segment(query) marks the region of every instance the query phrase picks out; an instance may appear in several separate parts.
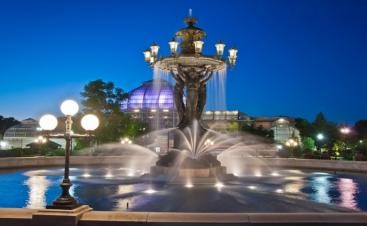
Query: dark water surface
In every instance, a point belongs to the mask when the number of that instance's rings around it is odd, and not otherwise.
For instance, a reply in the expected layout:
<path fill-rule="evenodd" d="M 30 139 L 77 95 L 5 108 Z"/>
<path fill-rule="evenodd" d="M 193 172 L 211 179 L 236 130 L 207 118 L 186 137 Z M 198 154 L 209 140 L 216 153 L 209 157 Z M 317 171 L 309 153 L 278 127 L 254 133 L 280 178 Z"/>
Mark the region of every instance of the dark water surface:
<path fill-rule="evenodd" d="M 321 212 L 367 211 L 367 177 L 362 174 L 341 172 L 337 173 L 295 170 L 281 170 L 269 172 L 263 171 L 261 175 L 251 176 L 243 174 L 232 180 L 214 183 L 204 182 L 197 183 L 187 180 L 187 184 L 170 184 L 153 182 L 139 178 L 144 172 L 123 168 L 115 169 L 96 168 L 92 169 L 82 168 L 71 168 L 71 179 L 74 184 L 71 189 L 71 194 L 78 199 L 81 203 L 88 204 L 96 210 L 127 210 L 127 202 L 129 211 L 218 212 Z M 60 168 L 46 168 L 44 169 L 26 169 L 1 172 L 0 177 L 1 184 L 0 189 L 0 208 L 14 207 L 19 208 L 41 208 L 50 203 L 59 196 L 60 192 L 59 184 L 64 170 Z"/>

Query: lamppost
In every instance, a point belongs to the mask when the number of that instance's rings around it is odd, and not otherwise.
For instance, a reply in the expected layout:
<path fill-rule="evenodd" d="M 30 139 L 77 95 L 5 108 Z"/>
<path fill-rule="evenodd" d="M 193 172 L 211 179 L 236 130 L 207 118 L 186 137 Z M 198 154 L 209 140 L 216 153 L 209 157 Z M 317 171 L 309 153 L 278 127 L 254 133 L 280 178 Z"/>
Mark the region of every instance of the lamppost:
<path fill-rule="evenodd" d="M 98 128 L 99 124 L 99 119 L 95 115 L 89 114 L 85 115 L 81 120 L 81 125 L 83 129 L 87 131 L 87 134 L 74 134 L 72 131 L 72 123 L 73 125 L 72 116 L 78 113 L 79 107 L 77 103 L 73 100 L 65 100 L 60 107 L 62 113 L 66 116 L 65 126 L 65 132 L 60 134 L 50 134 L 57 126 L 58 122 L 57 118 L 53 115 L 47 114 L 41 117 L 39 123 L 42 130 L 46 132 L 46 136 L 49 138 L 64 138 L 66 142 L 65 147 L 65 154 L 64 177 L 61 184 L 62 192 L 59 198 L 58 198 L 50 205 L 46 206 L 47 209 L 74 209 L 80 206 L 82 206 L 70 195 L 69 190 L 72 184 L 69 178 L 69 164 L 70 155 L 72 147 L 71 143 L 73 138 L 89 137 L 91 132 Z"/>
<path fill-rule="evenodd" d="M 325 137 L 323 133 L 318 133 L 316 136 L 318 146 L 318 150 L 321 154 L 321 145 L 322 141 L 326 138 Z"/>
<path fill-rule="evenodd" d="M 294 157 L 294 150 L 298 145 L 298 143 L 295 139 L 291 138 L 287 140 L 285 144 L 289 149 L 290 147 L 291 153 L 291 157 Z"/>
<path fill-rule="evenodd" d="M 348 149 L 348 142 L 347 138 L 350 133 L 351 133 L 351 129 L 349 127 L 345 126 L 344 126 L 340 128 L 340 132 L 342 136 L 341 135 L 343 142 L 346 144 L 344 145 L 343 146 L 343 152 L 345 153 Z"/>
<path fill-rule="evenodd" d="M 191 125 L 196 120 L 200 122 L 202 113 L 204 109 L 206 101 L 206 83 L 212 76 L 214 72 L 225 70 L 227 66 L 233 67 L 236 63 L 238 50 L 235 48 L 229 48 L 228 62 L 223 57 L 225 45 L 222 41 L 215 43 L 216 53 L 211 56 L 204 55 L 203 52 L 204 39 L 206 34 L 203 29 L 196 27 L 197 20 L 191 15 L 193 11 L 189 10 L 189 16 L 185 18 L 186 28 L 181 29 L 176 32 L 174 38 L 168 42 L 171 54 L 163 57 L 159 57 L 158 53 L 160 46 L 154 43 L 147 49 L 143 52 L 145 61 L 155 69 L 163 70 L 170 73 L 175 80 L 174 97 L 179 119 L 178 128 L 183 129 Z M 182 101 L 186 89 L 186 102 Z M 205 129 L 202 125 L 201 129 Z"/>

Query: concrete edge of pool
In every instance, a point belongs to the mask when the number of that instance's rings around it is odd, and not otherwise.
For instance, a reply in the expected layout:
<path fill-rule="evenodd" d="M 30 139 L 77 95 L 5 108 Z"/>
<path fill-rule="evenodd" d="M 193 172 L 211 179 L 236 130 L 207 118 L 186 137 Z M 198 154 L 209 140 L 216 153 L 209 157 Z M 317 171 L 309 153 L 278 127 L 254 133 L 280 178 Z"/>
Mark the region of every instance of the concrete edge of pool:
<path fill-rule="evenodd" d="M 252 158 L 258 160 L 264 165 L 273 167 L 306 169 L 321 170 L 339 171 L 362 172 L 367 172 L 367 161 L 354 161 L 332 160 L 305 159 L 285 158 L 268 158 L 246 157 L 243 158 L 247 165 L 253 164 Z M 64 157 L 54 157 L 41 156 L 37 157 L 18 157 L 0 158 L 0 169 L 11 169 L 31 167 L 64 166 Z M 124 160 L 128 160 L 129 156 L 73 156 L 71 159 L 71 166 L 109 165 L 117 165 L 124 166 Z M 142 164 L 148 160 L 142 155 L 141 158 L 137 157 Z M 259 164 L 257 160 L 257 164 Z"/>
<path fill-rule="evenodd" d="M 40 210 L 30 209 L 0 209 L 0 225 L 15 226 L 62 226 L 95 226 L 106 225 L 110 226 L 115 225 L 211 225 L 215 224 L 226 225 L 366 225 L 367 221 L 367 213 L 181 213 L 149 212 L 128 212 L 106 211 L 89 211 L 82 214 L 72 213 L 50 213 L 41 220 L 36 217 Z"/>

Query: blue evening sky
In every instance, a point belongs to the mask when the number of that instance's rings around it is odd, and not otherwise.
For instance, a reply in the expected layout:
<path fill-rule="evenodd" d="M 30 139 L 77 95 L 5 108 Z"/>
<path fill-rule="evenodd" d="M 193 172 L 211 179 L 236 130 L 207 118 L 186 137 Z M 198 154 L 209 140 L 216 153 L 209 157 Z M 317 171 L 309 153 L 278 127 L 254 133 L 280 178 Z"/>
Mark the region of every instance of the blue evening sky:
<path fill-rule="evenodd" d="M 214 53 L 214 43 L 218 40 L 224 40 L 228 45 L 235 45 L 239 50 L 238 64 L 234 70 L 228 72 L 227 87 L 227 105 L 229 109 L 238 109 L 254 116 L 288 115 L 313 119 L 316 113 L 320 111 L 324 112 L 327 118 L 341 123 L 350 122 L 367 117 L 367 1 L 349 0 L 224 0 L 159 1 L 137 0 L 133 1 L 113 0 L 86 0 L 82 1 L 38 0 L 0 0 L 0 115 L 11 116 L 21 119 L 28 117 L 37 117 L 46 112 L 59 112 L 58 106 L 64 98 L 80 98 L 79 94 L 86 82 L 100 78 L 110 81 L 127 91 L 152 78 L 151 69 L 144 63 L 142 51 L 154 41 L 161 45 L 161 53 L 168 54 L 167 42 L 179 28 L 184 27 L 183 19 L 187 14 L 189 8 L 193 8 L 193 15 L 198 18 L 198 26 L 204 28 L 207 33 L 204 47 L 206 53 Z"/>

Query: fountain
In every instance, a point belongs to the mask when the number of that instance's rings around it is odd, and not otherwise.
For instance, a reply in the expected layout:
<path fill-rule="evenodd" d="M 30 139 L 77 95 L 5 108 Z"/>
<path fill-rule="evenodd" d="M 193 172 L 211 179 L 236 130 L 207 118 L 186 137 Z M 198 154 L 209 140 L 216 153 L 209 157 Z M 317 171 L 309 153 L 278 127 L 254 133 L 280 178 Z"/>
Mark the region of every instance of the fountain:
<path fill-rule="evenodd" d="M 208 129 L 205 124 L 201 121 L 201 116 L 206 104 L 207 83 L 212 77 L 214 73 L 223 74 L 227 67 L 227 62 L 222 58 L 225 45 L 219 41 L 216 45 L 217 54 L 213 56 L 206 56 L 202 54 L 203 40 L 206 34 L 202 29 L 195 26 L 197 21 L 191 14 L 191 9 L 190 14 L 185 20 L 187 27 L 176 32 L 175 37 L 169 43 L 171 55 L 166 57 L 158 57 L 159 45 L 153 44 L 149 49 L 144 52 L 145 59 L 151 66 L 155 72 L 160 71 L 165 74 L 169 73 L 175 81 L 174 92 L 174 97 L 175 103 L 179 117 L 179 122 L 176 129 L 173 131 L 174 137 L 174 151 L 169 152 L 158 160 L 156 166 L 152 168 L 152 173 L 160 173 L 177 168 L 179 168 L 179 176 L 190 175 L 196 177 L 207 177 L 222 174 L 225 170 L 215 156 L 210 153 L 216 150 L 212 147 L 214 143 L 222 145 L 229 142 L 233 142 L 233 139 L 219 139 L 224 137 L 223 136 Z M 229 51 L 228 63 L 232 68 L 235 64 L 237 55 L 237 50 L 232 47 Z M 184 102 L 184 95 L 186 92 L 186 97 Z"/>

